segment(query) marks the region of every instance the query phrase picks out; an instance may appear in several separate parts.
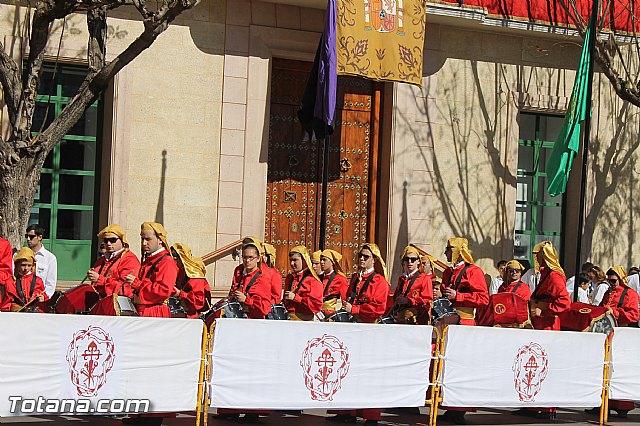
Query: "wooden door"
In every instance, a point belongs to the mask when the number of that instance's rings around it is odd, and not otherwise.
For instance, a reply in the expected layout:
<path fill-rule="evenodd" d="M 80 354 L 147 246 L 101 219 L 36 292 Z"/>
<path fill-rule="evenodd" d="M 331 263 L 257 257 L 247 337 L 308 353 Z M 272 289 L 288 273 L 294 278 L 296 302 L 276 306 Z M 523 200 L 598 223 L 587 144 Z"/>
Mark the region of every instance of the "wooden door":
<path fill-rule="evenodd" d="M 265 240 L 277 248 L 277 268 L 284 274 L 289 270 L 288 253 L 293 246 L 304 245 L 312 252 L 319 248 L 323 141 L 301 142 L 301 127 L 296 115 L 312 63 L 274 59 L 272 72 L 268 161 L 268 178 L 266 202 Z M 368 80 L 350 77 L 339 77 L 336 116 L 336 127 L 330 142 L 329 169 L 329 183 L 327 189 L 327 222 L 325 247 L 343 253 L 342 265 L 347 273 L 355 271 L 355 255 L 362 244 L 373 239 L 375 220 L 378 144 L 381 91 L 380 86 Z"/>

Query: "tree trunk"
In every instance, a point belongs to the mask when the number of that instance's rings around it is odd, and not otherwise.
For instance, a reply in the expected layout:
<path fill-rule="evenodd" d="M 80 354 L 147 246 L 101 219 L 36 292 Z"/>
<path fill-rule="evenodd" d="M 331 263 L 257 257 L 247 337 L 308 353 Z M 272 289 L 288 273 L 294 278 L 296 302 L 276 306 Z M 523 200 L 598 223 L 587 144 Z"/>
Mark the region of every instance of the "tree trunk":
<path fill-rule="evenodd" d="M 33 158 L 24 158 L 13 167 L 8 169 L 0 169 L 0 216 L 0 235 L 8 240 L 14 248 L 21 248 L 24 243 L 24 235 L 29 219 L 37 185 L 40 177 L 40 172 L 45 159 L 37 160 Z"/>

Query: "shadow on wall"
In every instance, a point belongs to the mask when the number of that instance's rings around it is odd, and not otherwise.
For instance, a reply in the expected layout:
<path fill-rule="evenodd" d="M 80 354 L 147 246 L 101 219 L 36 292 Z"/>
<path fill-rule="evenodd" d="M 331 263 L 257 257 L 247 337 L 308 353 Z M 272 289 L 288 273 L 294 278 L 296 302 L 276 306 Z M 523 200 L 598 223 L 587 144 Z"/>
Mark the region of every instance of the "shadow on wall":
<path fill-rule="evenodd" d="M 159 223 L 164 224 L 164 199 L 166 178 L 167 162 L 167 150 L 162 150 L 161 174 L 160 187 L 155 217 L 155 222 Z"/>
<path fill-rule="evenodd" d="M 395 252 L 395 258 L 387 258 L 387 266 L 391 274 L 389 278 L 391 286 L 394 291 L 397 284 L 397 278 L 403 273 L 401 262 L 398 260 L 405 247 L 409 245 L 409 229 L 408 206 L 408 183 L 405 179 L 403 183 L 402 207 L 401 214 L 401 219 L 396 240 Z"/>

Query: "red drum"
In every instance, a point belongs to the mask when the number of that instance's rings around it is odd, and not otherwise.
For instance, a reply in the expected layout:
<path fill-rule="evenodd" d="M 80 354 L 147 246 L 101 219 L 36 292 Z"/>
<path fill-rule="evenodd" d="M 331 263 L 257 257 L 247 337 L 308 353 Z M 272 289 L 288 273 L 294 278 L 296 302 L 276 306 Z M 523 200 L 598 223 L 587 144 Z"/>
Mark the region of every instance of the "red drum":
<path fill-rule="evenodd" d="M 87 314 L 95 304 L 100 300 L 100 296 L 91 284 L 81 284 L 71 288 L 59 297 L 55 304 L 54 312 L 60 314 Z"/>
<path fill-rule="evenodd" d="M 494 294 L 490 296 L 489 304 L 487 306 L 477 310 L 476 323 L 481 326 L 492 326 L 522 328 L 530 322 L 529 313 L 529 306 L 527 301 L 517 294 L 508 292 Z"/>
<path fill-rule="evenodd" d="M 102 299 L 92 307 L 89 313 L 92 315 L 119 316 L 137 316 L 138 314 L 134 304 L 131 299 L 125 296 L 118 296 L 113 294 Z"/>
<path fill-rule="evenodd" d="M 609 334 L 617 324 L 615 319 L 606 307 L 596 306 L 579 302 L 573 302 L 569 310 L 558 314 L 560 321 L 562 330 L 575 331 L 585 331 Z"/>

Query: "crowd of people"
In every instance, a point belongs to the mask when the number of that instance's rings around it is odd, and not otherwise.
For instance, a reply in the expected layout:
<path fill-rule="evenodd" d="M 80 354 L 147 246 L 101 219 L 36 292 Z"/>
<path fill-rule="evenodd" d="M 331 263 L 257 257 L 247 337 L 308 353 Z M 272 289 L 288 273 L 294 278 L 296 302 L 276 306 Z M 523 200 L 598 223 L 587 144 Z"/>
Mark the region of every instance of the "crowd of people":
<path fill-rule="evenodd" d="M 390 284 L 386 264 L 378 246 L 372 242 L 362 245 L 357 253 L 357 272 L 347 277 L 341 265 L 342 255 L 334 250 L 309 251 L 305 246 L 294 247 L 287 253 L 291 272 L 284 279 L 275 267 L 276 248 L 253 237 L 243 238 L 241 252 L 242 262 L 234 271 L 228 296 L 223 303 L 213 305 L 204 263 L 184 244 L 169 245 L 163 224 L 146 222 L 141 225 L 142 262 L 132 251 L 122 227 L 112 223 L 97 234 L 105 250 L 86 275 L 87 284 L 102 298 L 117 296 L 131 300 L 138 315 L 150 317 L 180 316 L 205 319 L 222 315 L 217 306 L 240 305 L 233 315 L 255 319 L 285 319 L 305 321 L 349 321 L 366 323 L 435 324 L 446 318 L 448 324 L 455 313 L 455 323 L 467 326 L 483 325 L 560 331 L 562 314 L 575 308 L 572 304 L 573 280 L 578 280 L 578 303 L 598 305 L 621 326 L 638 326 L 638 275 L 628 277 L 621 265 L 605 270 L 586 262 L 579 276 L 567 280 L 556 250 L 549 240 L 534 246 L 535 267 L 528 271 L 516 259 L 500 263 L 500 277 L 487 286 L 484 271 L 474 263 L 466 238 L 450 238 L 444 250 L 448 266 L 415 245 L 406 246 L 399 258 L 403 271 L 393 291 Z M 14 256 L 8 242 L 0 238 L 0 311 L 37 311 L 51 296 L 47 284 L 37 273 L 40 259 L 31 247 L 23 247 Z M 381 409 L 338 411 L 330 420 L 338 422 L 354 422 L 359 415 L 368 425 L 380 421 Z M 466 408 L 448 408 L 441 420 L 464 425 Z M 522 409 L 515 413 L 549 419 L 555 418 L 555 409 Z M 610 407 L 623 417 L 633 408 L 633 402 L 611 401 Z M 27 232 L 29 242 L 42 237 L 41 227 Z M 223 410 L 218 415 L 237 419 L 239 411 Z M 259 412 L 245 412 L 244 420 L 257 419 Z M 443 270 L 441 279 L 433 273 L 437 264 Z M 503 310 L 493 309 L 498 299 Z"/>

